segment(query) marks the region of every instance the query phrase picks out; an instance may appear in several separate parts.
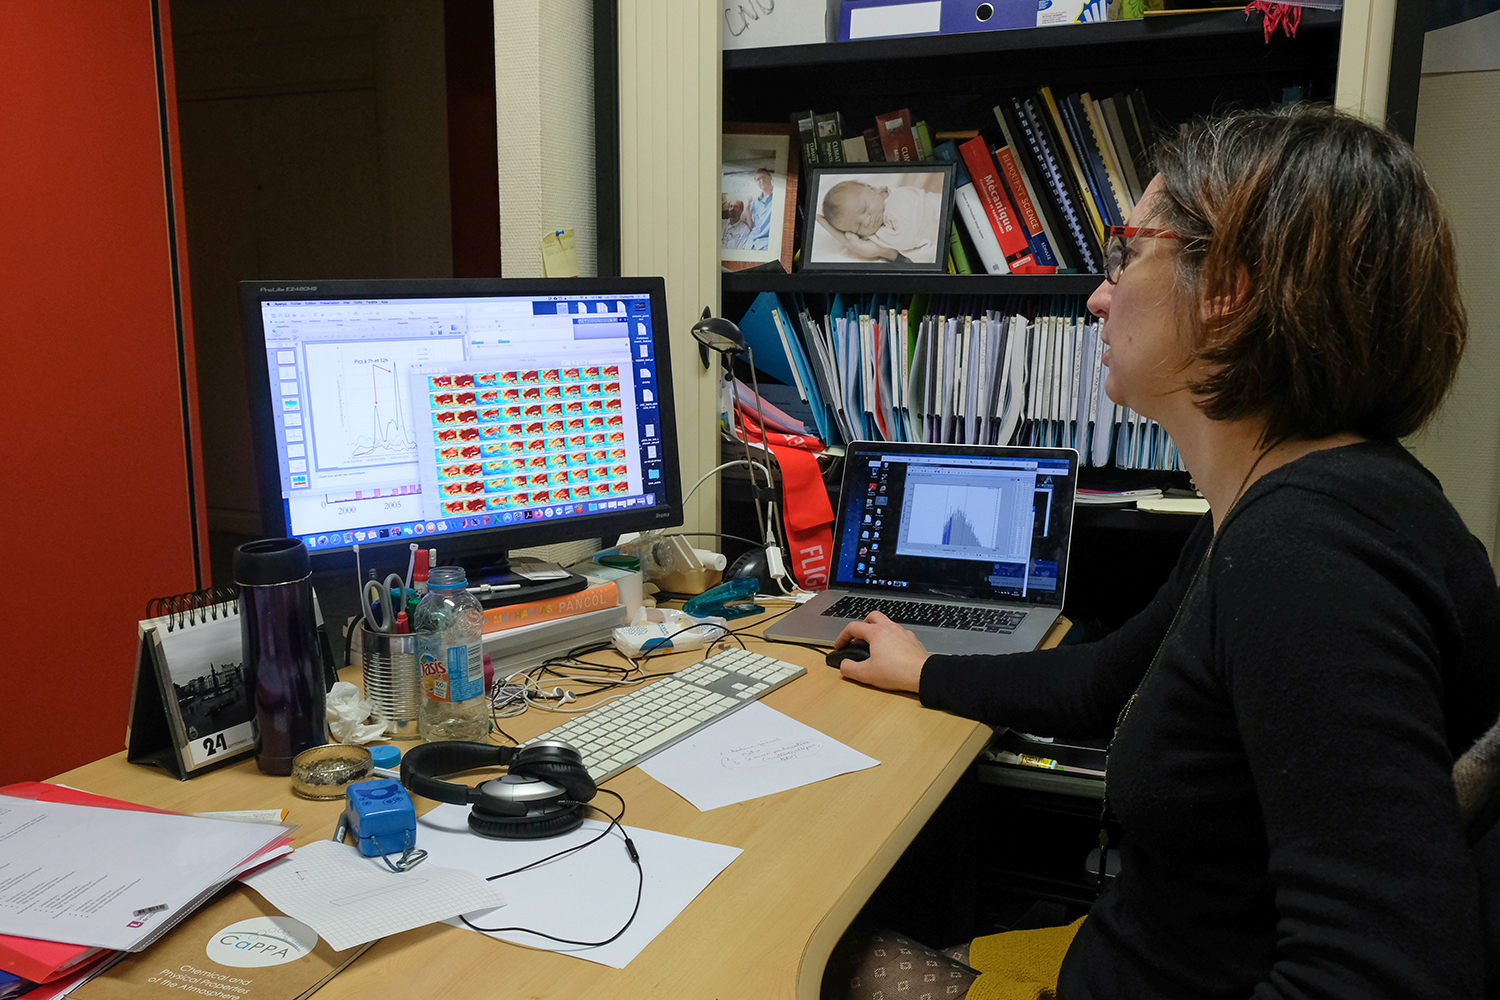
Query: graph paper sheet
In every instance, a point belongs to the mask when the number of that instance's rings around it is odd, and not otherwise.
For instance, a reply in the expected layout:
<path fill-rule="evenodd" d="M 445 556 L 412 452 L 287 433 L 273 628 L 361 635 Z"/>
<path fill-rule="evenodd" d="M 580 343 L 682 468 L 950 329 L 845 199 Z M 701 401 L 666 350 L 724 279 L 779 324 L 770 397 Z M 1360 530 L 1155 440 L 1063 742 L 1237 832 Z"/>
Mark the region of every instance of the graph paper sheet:
<path fill-rule="evenodd" d="M 469 912 L 503 906 L 505 899 L 497 886 L 470 872 L 423 863 L 405 873 L 392 873 L 379 858 L 364 858 L 355 847 L 325 840 L 313 842 L 241 879 L 286 915 L 310 925 L 336 951 Z"/>

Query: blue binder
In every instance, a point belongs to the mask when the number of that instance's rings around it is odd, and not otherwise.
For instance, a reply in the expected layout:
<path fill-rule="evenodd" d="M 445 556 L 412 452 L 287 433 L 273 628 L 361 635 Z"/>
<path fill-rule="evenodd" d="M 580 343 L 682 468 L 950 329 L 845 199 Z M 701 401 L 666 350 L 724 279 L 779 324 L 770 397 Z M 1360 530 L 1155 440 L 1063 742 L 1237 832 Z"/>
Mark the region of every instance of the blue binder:
<path fill-rule="evenodd" d="M 832 444 L 839 437 L 807 358 L 796 327 L 774 293 L 764 291 L 754 301 L 739 324 L 741 332 L 754 352 L 756 367 L 789 386 L 800 385 L 807 396 L 807 400 L 820 440 Z M 778 314 L 787 338 L 783 342 L 772 314 Z M 791 372 L 794 364 L 796 368 L 796 376 Z"/>
<path fill-rule="evenodd" d="M 762 292 L 752 303 L 738 324 L 741 333 L 753 351 L 756 367 L 784 384 L 793 385 L 794 380 L 789 359 L 771 313 L 778 308 L 778 301 L 773 292 Z"/>
<path fill-rule="evenodd" d="M 847 41 L 874 38 L 942 34 L 1035 27 L 1038 13 L 1037 0 L 867 0 L 842 0 L 839 12 L 839 41 Z"/>

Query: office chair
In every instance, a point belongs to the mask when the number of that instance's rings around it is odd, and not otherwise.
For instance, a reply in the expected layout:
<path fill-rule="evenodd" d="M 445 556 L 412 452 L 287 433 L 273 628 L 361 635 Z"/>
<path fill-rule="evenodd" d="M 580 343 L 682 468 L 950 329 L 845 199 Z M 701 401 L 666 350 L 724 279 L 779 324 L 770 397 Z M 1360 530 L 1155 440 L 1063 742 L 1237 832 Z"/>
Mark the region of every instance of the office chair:
<path fill-rule="evenodd" d="M 1500 821 L 1500 756 L 1500 720 L 1474 743 L 1454 764 L 1453 778 L 1466 835 L 1478 876 L 1486 978 L 1486 997 L 1500 997 Z"/>

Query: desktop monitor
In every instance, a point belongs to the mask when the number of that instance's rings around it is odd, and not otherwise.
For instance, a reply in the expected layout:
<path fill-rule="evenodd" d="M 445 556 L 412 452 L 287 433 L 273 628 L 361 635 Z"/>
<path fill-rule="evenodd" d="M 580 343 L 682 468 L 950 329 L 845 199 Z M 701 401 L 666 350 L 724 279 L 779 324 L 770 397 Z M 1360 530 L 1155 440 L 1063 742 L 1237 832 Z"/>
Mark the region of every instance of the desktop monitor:
<path fill-rule="evenodd" d="M 348 582 L 332 589 L 356 602 L 353 549 L 358 544 L 361 566 L 405 573 L 411 543 L 437 548 L 440 563 L 466 565 L 472 584 L 506 580 L 508 549 L 680 525 L 682 508 L 663 280 L 647 278 L 270 281 L 241 282 L 253 435 L 265 531 L 302 539 L 313 559 L 316 583 L 336 572 Z"/>

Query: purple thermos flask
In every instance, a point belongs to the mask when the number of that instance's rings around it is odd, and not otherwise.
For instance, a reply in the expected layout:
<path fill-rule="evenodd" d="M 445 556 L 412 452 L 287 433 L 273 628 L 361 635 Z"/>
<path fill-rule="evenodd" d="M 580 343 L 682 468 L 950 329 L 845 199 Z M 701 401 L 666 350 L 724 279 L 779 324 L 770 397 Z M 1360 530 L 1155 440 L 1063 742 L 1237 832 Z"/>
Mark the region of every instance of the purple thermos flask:
<path fill-rule="evenodd" d="M 235 549 L 232 574 L 240 590 L 240 616 L 246 677 L 253 691 L 259 739 L 257 763 L 262 773 L 289 776 L 295 755 L 324 742 L 326 680 L 317 639 L 309 554 L 300 539 L 273 538 L 246 543 Z"/>

